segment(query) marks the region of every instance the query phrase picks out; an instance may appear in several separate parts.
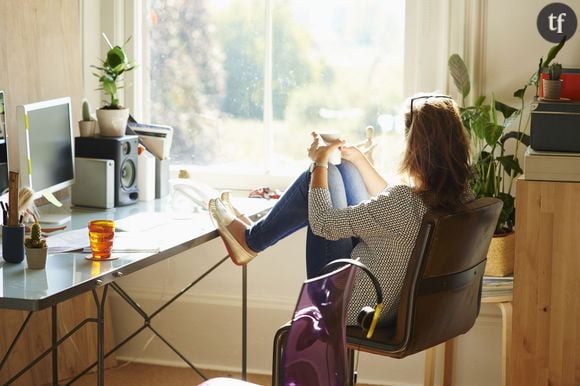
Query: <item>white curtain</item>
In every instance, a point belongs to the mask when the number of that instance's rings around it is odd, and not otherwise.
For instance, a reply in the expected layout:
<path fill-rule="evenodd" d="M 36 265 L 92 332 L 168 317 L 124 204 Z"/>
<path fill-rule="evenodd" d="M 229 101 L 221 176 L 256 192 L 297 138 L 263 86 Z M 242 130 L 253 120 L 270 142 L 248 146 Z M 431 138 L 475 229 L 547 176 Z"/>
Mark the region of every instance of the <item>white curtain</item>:
<path fill-rule="evenodd" d="M 406 4 L 405 37 L 405 72 L 404 93 L 408 96 L 418 92 L 438 91 L 456 96 L 456 91 L 448 74 L 447 61 L 451 54 L 456 53 L 460 55 L 466 63 L 472 80 L 472 87 L 471 98 L 475 98 L 480 94 L 484 79 L 483 65 L 485 57 L 485 38 L 486 0 L 407 0 Z"/>

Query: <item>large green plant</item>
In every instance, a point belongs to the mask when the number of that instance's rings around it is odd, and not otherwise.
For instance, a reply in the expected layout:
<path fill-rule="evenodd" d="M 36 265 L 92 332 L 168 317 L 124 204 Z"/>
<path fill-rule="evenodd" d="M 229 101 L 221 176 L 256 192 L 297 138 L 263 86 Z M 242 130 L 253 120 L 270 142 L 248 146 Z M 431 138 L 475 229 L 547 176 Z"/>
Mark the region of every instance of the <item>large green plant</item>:
<path fill-rule="evenodd" d="M 530 136 L 522 131 L 528 125 L 529 113 L 526 120 L 523 113 L 526 103 L 526 91 L 529 86 L 535 86 L 537 96 L 539 75 L 544 67 L 548 66 L 562 47 L 565 41 L 565 37 L 559 44 L 551 48 L 545 60 L 541 59 L 537 72 L 531 75 L 524 87 L 515 91 L 513 95 L 519 102 L 519 106 L 515 108 L 497 100 L 493 93 L 488 103 L 486 96 L 479 96 L 473 105 L 466 107 L 466 100 L 471 90 L 470 77 L 465 63 L 458 54 L 452 54 L 448 61 L 448 67 L 454 83 L 462 98 L 460 110 L 463 123 L 470 135 L 473 155 L 472 159 L 473 173 L 470 184 L 477 198 L 484 197 L 495 197 L 503 200 L 503 207 L 496 228 L 496 233 L 504 233 L 511 232 L 515 224 L 515 198 L 512 192 L 515 178 L 521 175 L 523 171 L 518 156 L 521 151 L 521 146 L 529 146 Z M 513 147 L 506 146 L 511 141 L 515 142 Z"/>
<path fill-rule="evenodd" d="M 92 65 L 92 67 L 100 71 L 100 73 L 93 73 L 98 78 L 101 85 L 99 89 L 103 90 L 104 94 L 110 97 L 110 101 L 105 101 L 106 105 L 103 107 L 106 109 L 120 109 L 119 100 L 117 96 L 118 89 L 123 88 L 123 75 L 127 72 L 132 70 L 137 66 L 134 62 L 128 60 L 123 47 L 119 46 L 112 46 L 106 36 L 104 37 L 110 47 L 107 53 L 105 61 L 103 59 L 101 66 Z M 125 46 L 129 42 L 130 38 L 125 42 Z"/>

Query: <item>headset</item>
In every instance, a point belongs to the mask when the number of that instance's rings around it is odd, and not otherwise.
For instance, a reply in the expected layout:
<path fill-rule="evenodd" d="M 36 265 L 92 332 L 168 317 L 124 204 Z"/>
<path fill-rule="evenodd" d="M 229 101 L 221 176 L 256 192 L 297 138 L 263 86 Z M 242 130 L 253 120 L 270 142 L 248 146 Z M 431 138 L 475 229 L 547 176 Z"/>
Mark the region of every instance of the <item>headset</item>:
<path fill-rule="evenodd" d="M 375 307 L 366 306 L 361 309 L 357 317 L 357 321 L 363 330 L 363 331 L 367 331 L 366 339 L 370 339 L 374 333 L 377 324 L 383 307 L 383 295 L 380 284 L 378 280 L 368 267 L 358 260 L 342 258 L 334 260 L 328 263 L 322 268 L 321 273 L 325 273 L 330 271 L 330 268 L 336 265 L 353 265 L 364 271 L 371 281 L 375 289 L 377 301 Z"/>

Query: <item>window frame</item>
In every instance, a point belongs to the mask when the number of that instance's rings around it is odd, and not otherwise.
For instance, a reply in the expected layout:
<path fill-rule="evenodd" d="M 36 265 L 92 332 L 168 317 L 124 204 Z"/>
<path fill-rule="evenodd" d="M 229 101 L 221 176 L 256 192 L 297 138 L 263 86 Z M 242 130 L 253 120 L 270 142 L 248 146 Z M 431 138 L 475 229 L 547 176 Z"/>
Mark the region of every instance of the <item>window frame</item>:
<path fill-rule="evenodd" d="M 226 171 L 208 166 L 196 166 L 170 165 L 171 176 L 176 178 L 180 169 L 186 169 L 191 176 L 215 188 L 241 190 L 250 190 L 265 184 L 275 189 L 283 189 L 293 180 L 294 175 L 281 174 L 269 168 L 272 163 L 273 155 L 272 70 L 272 0 L 264 0 L 266 41 L 265 48 L 264 89 L 264 111 L 262 121 L 267 139 L 263 153 L 263 172 L 258 174 L 243 174 Z M 148 4 L 148 0 L 129 0 L 121 1 L 107 0 L 102 2 L 101 15 L 114 15 L 118 17 L 101 17 L 101 20 L 109 20 L 108 24 L 101 22 L 103 31 L 110 31 L 108 35 L 118 37 L 115 41 L 117 45 L 123 40 L 122 36 L 143 36 L 143 11 Z M 138 66 L 135 70 L 126 74 L 126 83 L 134 86 L 120 90 L 120 100 L 131 109 L 132 114 L 138 121 L 151 122 L 147 102 L 143 95 L 149 94 L 145 91 L 151 86 L 145 80 L 143 66 Z M 147 62 L 141 39 L 131 39 L 125 47 L 128 56 L 134 59 L 138 64 Z M 305 168 L 310 163 L 305 157 Z"/>
<path fill-rule="evenodd" d="M 437 8 L 438 12 L 429 12 L 433 7 L 432 1 L 418 0 L 406 0 L 404 50 L 404 67 L 416 70 L 406 72 L 403 87 L 405 96 L 412 94 L 417 90 L 426 90 L 437 89 L 446 94 L 453 90 L 446 68 L 446 61 L 442 60 L 433 68 L 434 60 L 423 60 L 425 54 L 439 51 L 436 56 L 439 60 L 451 51 L 462 54 L 466 51 L 464 41 L 449 40 L 461 28 L 467 33 L 465 40 L 476 40 L 473 36 L 481 36 L 481 23 L 485 18 L 485 12 L 479 13 L 478 27 L 469 30 L 465 25 L 466 14 L 473 20 L 473 10 L 482 11 L 482 0 L 467 0 L 467 4 L 456 11 L 450 5 L 453 0 L 445 0 Z M 103 98 L 90 66 L 105 55 L 107 47 L 101 35 L 102 30 L 114 44 L 123 44 L 127 36 L 143 36 L 142 12 L 149 0 L 103 0 L 96 2 L 89 0 L 81 0 L 81 18 L 83 46 L 83 77 L 85 85 L 85 96 L 95 109 L 101 106 Z M 272 32 L 271 16 L 273 0 L 264 0 L 266 17 L 266 58 L 264 88 L 264 114 L 263 121 L 267 137 L 263 173 L 255 175 L 249 174 L 243 175 L 230 173 L 207 167 L 187 167 L 191 175 L 215 187 L 249 190 L 261 185 L 267 185 L 277 188 L 285 188 L 295 176 L 281 175 L 274 170 L 268 170 L 267 165 L 271 165 L 273 148 L 271 83 L 272 61 L 267 59 L 272 57 Z M 126 83 L 133 86 L 120 90 L 120 101 L 129 108 L 136 119 L 146 122 L 150 120 L 142 87 L 150 87 L 137 80 L 143 78 L 144 67 L 138 66 L 135 70 L 128 73 L 126 77 Z M 132 38 L 125 47 L 128 55 L 139 63 L 145 63 L 143 46 L 140 39 Z M 410 27 L 423 24 L 427 19 L 431 24 L 446 25 L 453 24 L 452 28 L 442 28 L 431 31 L 428 44 L 425 43 L 423 34 Z M 472 58 L 480 58 L 484 56 L 481 46 L 474 52 L 470 52 Z M 178 170 L 184 166 L 172 165 L 172 176 L 176 176 Z M 437 74 L 432 77 L 417 77 L 418 73 Z M 305 157 L 304 166 L 308 166 L 309 160 Z M 423 54 L 417 54 L 428 48 Z"/>

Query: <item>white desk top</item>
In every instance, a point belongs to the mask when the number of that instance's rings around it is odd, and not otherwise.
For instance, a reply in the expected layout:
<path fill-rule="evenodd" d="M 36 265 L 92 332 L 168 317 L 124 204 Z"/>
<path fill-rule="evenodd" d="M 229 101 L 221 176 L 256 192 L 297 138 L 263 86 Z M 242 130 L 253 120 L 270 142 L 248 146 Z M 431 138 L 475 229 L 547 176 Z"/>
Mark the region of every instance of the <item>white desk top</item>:
<path fill-rule="evenodd" d="M 44 308 L 110 282 L 123 275 L 128 274 L 218 237 L 218 233 L 212 223 L 207 212 L 193 213 L 173 212 L 167 199 L 161 199 L 150 202 L 141 202 L 134 205 L 107 210 L 91 209 L 73 209 L 71 222 L 67 230 L 85 228 L 89 220 L 103 218 L 117 220 L 140 212 L 159 212 L 168 213 L 171 218 L 166 224 L 139 232 L 141 238 L 150 246 L 152 238 L 158 241 L 159 252 L 115 253 L 116 260 L 98 262 L 87 260 L 88 253 L 76 252 L 49 254 L 45 270 L 32 270 L 27 268 L 25 259 L 22 263 L 16 264 L 7 263 L 0 259 L 0 308 L 35 310 Z M 275 201 L 259 199 L 233 198 L 234 204 L 247 214 L 260 215 L 268 211 Z"/>

